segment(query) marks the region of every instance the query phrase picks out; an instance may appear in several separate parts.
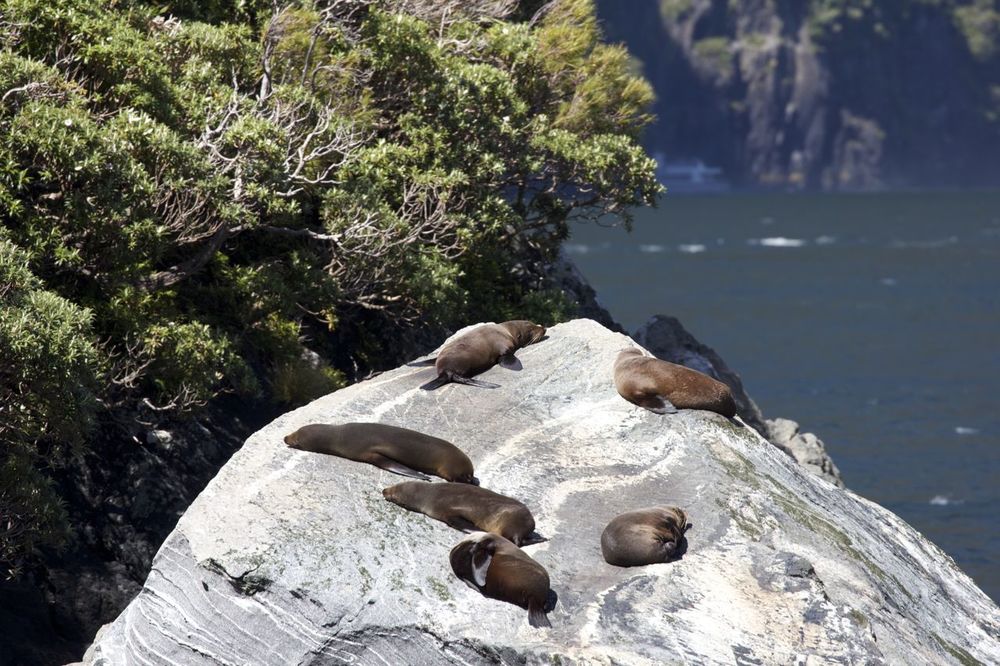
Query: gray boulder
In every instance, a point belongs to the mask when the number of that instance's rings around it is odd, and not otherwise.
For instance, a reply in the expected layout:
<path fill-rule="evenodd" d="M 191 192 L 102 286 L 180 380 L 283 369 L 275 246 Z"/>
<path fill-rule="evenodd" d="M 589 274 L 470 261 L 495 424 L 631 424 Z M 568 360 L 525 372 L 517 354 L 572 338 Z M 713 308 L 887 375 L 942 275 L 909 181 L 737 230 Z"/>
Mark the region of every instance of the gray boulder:
<path fill-rule="evenodd" d="M 840 487 L 845 487 L 839 470 L 836 465 L 826 451 L 823 441 L 814 434 L 807 432 L 800 432 L 800 425 L 791 419 L 778 418 L 766 421 L 769 441 L 787 453 L 812 473 L 825 478 Z"/>
<path fill-rule="evenodd" d="M 644 664 L 995 663 L 1000 661 L 1000 611 L 946 555 L 891 512 L 808 473 L 752 429 L 700 410 L 659 417 L 620 399 L 610 381 L 613 359 L 631 340 L 584 319 L 552 327 L 549 339 L 520 351 L 522 372 L 495 368 L 482 375 L 502 388 L 486 390 L 451 384 L 430 393 L 418 389 L 433 370 L 403 367 L 327 396 L 278 419 L 251 437 L 190 507 L 158 553 L 143 590 L 113 623 L 104 629 L 85 657 L 87 664 L 424 664 L 563 663 Z M 400 425 L 448 439 L 470 454 L 484 486 L 523 500 L 535 513 L 538 530 L 551 540 L 525 549 L 548 570 L 559 599 L 548 630 L 531 628 L 521 608 L 484 598 L 451 575 L 447 553 L 463 535 L 438 522 L 383 501 L 380 490 L 402 478 L 358 462 L 286 449 L 282 436 L 309 422 L 377 421 Z M 608 520 L 627 509 L 672 502 L 685 508 L 693 524 L 682 558 L 670 563 L 624 570 L 602 561 L 599 537 Z"/>

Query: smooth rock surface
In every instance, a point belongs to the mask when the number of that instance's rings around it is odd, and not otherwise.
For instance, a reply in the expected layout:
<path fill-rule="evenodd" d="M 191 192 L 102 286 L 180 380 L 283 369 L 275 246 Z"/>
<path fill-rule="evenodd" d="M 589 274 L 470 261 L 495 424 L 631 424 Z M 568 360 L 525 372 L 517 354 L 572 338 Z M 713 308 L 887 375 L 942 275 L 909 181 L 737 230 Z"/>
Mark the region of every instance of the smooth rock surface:
<path fill-rule="evenodd" d="M 431 393 L 417 389 L 433 370 L 404 367 L 332 394 L 281 417 L 251 437 L 190 507 L 159 551 L 141 594 L 98 637 L 84 661 L 91 664 L 369 664 L 600 663 L 643 664 L 997 663 L 1000 659 L 1000 611 L 949 558 L 891 512 L 812 475 L 751 429 L 699 410 L 659 417 L 620 399 L 611 383 L 611 363 L 630 340 L 587 319 L 552 327 L 549 339 L 519 351 L 524 370 L 491 369 L 481 377 L 502 385 L 494 391 L 451 384 Z M 378 421 L 408 427 L 450 440 L 469 454 L 485 487 L 516 497 L 531 507 L 546 542 L 525 549 L 548 570 L 559 599 L 548 630 L 530 628 L 521 608 L 484 598 L 451 575 L 447 552 L 463 535 L 422 515 L 410 513 L 381 499 L 381 489 L 403 479 L 374 467 L 285 448 L 283 435 L 309 422 Z M 632 570 L 612 567 L 601 559 L 599 536 L 608 520 L 624 510 L 660 503 L 680 504 L 693 522 L 681 560 Z"/>

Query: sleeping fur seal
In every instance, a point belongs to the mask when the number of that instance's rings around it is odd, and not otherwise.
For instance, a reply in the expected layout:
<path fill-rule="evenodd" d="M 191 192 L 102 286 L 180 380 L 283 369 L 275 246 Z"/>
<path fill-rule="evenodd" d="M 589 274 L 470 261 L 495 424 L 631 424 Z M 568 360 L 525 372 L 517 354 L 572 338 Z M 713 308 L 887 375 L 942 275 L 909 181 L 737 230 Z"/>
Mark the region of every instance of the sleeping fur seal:
<path fill-rule="evenodd" d="M 412 430 L 379 423 L 347 423 L 342 425 L 314 424 L 304 426 L 284 438 L 286 445 L 299 450 L 329 454 L 374 465 L 388 471 L 429 481 L 427 474 L 433 474 L 449 481 L 477 484 L 472 463 L 465 453 L 447 441 Z"/>
<path fill-rule="evenodd" d="M 546 614 L 554 608 L 557 601 L 557 595 L 550 587 L 549 576 L 543 567 L 508 540 L 500 536 L 484 532 L 475 532 L 457 544 L 450 552 L 450 561 L 453 571 L 461 580 L 487 597 L 511 603 L 528 610 L 530 625 L 534 627 L 551 627 Z"/>
<path fill-rule="evenodd" d="M 601 537 L 601 548 L 605 561 L 612 565 L 624 567 L 639 566 L 668 561 L 675 553 L 688 526 L 686 513 L 678 507 L 668 507 L 647 508 L 624 513 L 614 518 L 605 528 Z"/>
<path fill-rule="evenodd" d="M 526 320 L 516 320 L 495 324 L 487 324 L 476 328 L 447 343 L 435 358 L 417 362 L 411 365 L 434 365 L 439 377 L 419 387 L 425 390 L 432 390 L 451 382 L 487 388 L 498 388 L 496 384 L 470 378 L 487 370 L 497 364 L 509 369 L 519 370 L 522 366 L 514 354 L 518 349 L 542 340 L 546 331 L 545 327 Z"/>
<path fill-rule="evenodd" d="M 536 543 L 545 540 L 535 532 L 535 521 L 529 509 L 519 501 L 480 487 L 464 484 L 403 482 L 384 489 L 383 494 L 385 499 L 409 510 L 419 512 L 465 532 L 484 531 L 502 536 L 518 546 Z"/>
<path fill-rule="evenodd" d="M 700 372 L 646 355 L 639 349 L 633 347 L 620 352 L 614 364 L 614 381 L 619 394 L 628 401 L 659 414 L 673 413 L 680 409 L 698 409 L 712 411 L 732 419 L 736 413 L 736 405 L 728 386 Z"/>

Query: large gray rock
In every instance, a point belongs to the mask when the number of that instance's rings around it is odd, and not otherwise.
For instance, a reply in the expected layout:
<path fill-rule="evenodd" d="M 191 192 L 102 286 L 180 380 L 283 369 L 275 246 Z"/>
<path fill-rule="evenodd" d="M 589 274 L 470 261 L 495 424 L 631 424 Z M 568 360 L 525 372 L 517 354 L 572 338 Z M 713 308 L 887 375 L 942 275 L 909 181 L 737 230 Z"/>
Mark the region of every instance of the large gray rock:
<path fill-rule="evenodd" d="M 610 381 L 613 359 L 630 340 L 585 319 L 551 328 L 550 339 L 521 351 L 522 372 L 494 368 L 482 376 L 503 386 L 492 391 L 451 384 L 431 393 L 418 390 L 432 370 L 404 367 L 322 398 L 277 420 L 251 437 L 191 506 L 160 550 L 142 592 L 98 638 L 84 660 L 92 664 L 177 664 L 698 663 L 743 664 L 896 663 L 900 664 L 1000 662 L 1000 611 L 951 559 L 892 513 L 810 474 L 752 430 L 710 413 L 694 411 L 659 417 L 620 399 Z M 480 596 L 450 573 L 447 552 L 462 536 L 444 525 L 385 502 L 379 491 L 402 478 L 366 465 L 285 448 L 281 436 L 309 422 L 386 421 L 452 440 L 472 457 L 484 486 L 519 498 L 532 508 L 547 542 L 526 549 L 548 570 L 559 599 L 549 631 L 529 627 L 525 610 Z M 602 562 L 599 537 L 607 521 L 624 510 L 660 503 L 678 503 L 694 523 L 679 562 L 622 570 Z"/>

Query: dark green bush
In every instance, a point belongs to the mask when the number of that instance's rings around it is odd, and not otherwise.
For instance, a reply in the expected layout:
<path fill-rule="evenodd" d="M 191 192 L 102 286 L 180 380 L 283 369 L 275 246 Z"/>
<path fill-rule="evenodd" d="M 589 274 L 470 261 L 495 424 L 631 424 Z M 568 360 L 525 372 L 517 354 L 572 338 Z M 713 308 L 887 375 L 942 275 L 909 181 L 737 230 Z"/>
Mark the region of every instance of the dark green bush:
<path fill-rule="evenodd" d="M 6 46 L 0 53 L 0 219 L 4 309 L 0 314 L 0 428 L 5 444 L 0 490 L 16 504 L 24 526 L 0 556 L 12 564 L 41 544 L 57 542 L 63 516 L 40 461 L 86 442 L 88 424 L 115 411 L 148 417 L 195 410 L 225 391 L 253 400 L 294 405 L 341 386 L 351 377 L 389 362 L 399 331 L 449 329 L 477 320 L 531 317 L 550 324 L 571 312 L 561 294 L 537 291 L 540 267 L 554 257 L 573 217 L 627 216 L 627 206 L 651 201 L 657 191 L 651 161 L 635 142 L 652 95 L 649 86 L 631 74 L 623 49 L 601 44 L 590 0 L 560 0 L 534 22 L 527 2 L 510 16 L 490 14 L 498 3 L 470 1 L 461 12 L 442 13 L 439 3 L 380 0 L 290 4 L 272 15 L 269 3 L 9 0 L 0 3 L 0 26 Z"/>

